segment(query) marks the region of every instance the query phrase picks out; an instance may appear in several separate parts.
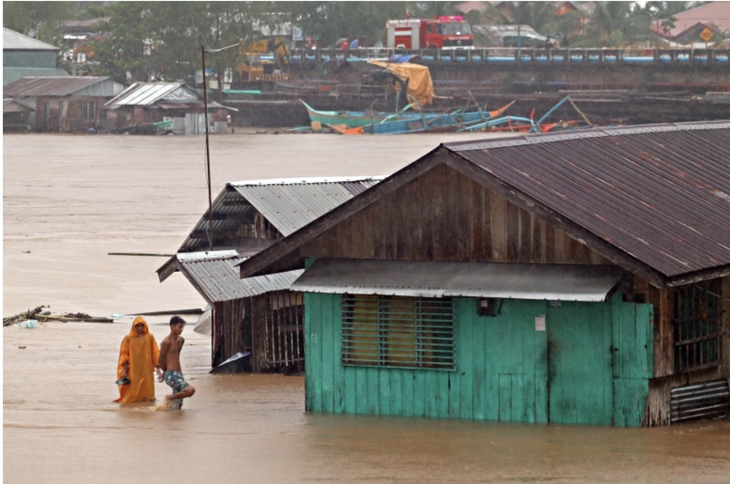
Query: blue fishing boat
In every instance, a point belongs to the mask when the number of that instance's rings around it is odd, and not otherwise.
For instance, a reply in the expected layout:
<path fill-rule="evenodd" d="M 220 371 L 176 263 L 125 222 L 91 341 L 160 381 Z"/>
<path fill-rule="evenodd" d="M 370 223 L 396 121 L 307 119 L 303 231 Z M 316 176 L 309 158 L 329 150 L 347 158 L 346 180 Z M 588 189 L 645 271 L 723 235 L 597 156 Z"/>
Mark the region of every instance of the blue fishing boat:
<path fill-rule="evenodd" d="M 351 111 L 347 110 L 337 111 L 326 111 L 316 110 L 300 99 L 300 102 L 304 105 L 308 112 L 311 122 L 318 122 L 323 126 L 345 126 L 349 128 L 355 128 L 385 121 L 400 119 L 409 120 L 416 120 L 421 118 L 421 114 L 414 112 L 407 112 L 413 105 L 409 105 L 398 113 L 382 112 Z"/>
<path fill-rule="evenodd" d="M 371 134 L 406 134 L 406 133 L 455 131 L 476 123 L 484 122 L 502 115 L 514 102 L 514 101 L 499 109 L 491 111 L 484 111 L 479 109 L 467 111 L 460 109 L 452 112 L 436 113 L 417 113 L 417 117 L 409 119 L 391 119 L 362 126 L 363 132 Z"/>

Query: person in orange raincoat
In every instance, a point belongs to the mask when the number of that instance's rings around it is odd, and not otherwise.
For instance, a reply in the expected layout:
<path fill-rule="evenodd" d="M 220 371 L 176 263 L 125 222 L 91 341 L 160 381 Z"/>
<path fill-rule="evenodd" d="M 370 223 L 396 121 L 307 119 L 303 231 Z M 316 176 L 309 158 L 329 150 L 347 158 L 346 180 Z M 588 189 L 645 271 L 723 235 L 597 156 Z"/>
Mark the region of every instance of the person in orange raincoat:
<path fill-rule="evenodd" d="M 155 380 L 154 375 L 155 369 L 158 364 L 159 348 L 154 336 L 150 333 L 146 321 L 139 316 L 134 319 L 130 332 L 124 339 L 121 345 L 118 363 L 117 374 L 120 397 L 114 402 L 131 403 L 155 399 Z"/>

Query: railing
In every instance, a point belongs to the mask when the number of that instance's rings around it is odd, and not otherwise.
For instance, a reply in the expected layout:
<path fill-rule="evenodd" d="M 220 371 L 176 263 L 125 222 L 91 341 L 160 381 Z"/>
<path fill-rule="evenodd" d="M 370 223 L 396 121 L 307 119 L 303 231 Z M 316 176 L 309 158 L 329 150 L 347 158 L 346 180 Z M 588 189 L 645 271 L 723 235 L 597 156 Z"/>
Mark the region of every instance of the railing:
<path fill-rule="evenodd" d="M 371 59 L 386 59 L 394 55 L 404 54 L 421 56 L 426 62 L 465 62 L 508 63 L 513 62 L 538 63 L 542 62 L 565 63 L 724 63 L 730 64 L 730 49 L 656 49 L 630 50 L 603 48 L 599 49 L 566 49 L 554 48 L 548 49 L 526 48 L 487 48 L 442 50 L 430 49 L 409 50 L 378 48 L 363 48 L 350 50 L 334 49 L 292 49 L 291 60 L 295 62 L 364 61 Z"/>

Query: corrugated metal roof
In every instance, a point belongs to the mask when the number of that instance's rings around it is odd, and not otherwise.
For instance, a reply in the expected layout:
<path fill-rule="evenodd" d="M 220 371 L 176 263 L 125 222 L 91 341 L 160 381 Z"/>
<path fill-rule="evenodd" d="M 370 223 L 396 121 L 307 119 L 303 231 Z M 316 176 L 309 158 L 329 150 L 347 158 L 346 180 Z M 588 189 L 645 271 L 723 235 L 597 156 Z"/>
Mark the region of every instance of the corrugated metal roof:
<path fill-rule="evenodd" d="M 616 128 L 562 134 L 529 136 L 523 139 L 508 139 L 445 144 L 446 148 L 474 163 L 505 183 L 668 277 L 730 265 L 730 121 Z"/>
<path fill-rule="evenodd" d="M 52 45 L 48 44 L 7 28 L 3 28 L 3 50 L 42 50 L 49 51 L 47 50 L 59 51 L 60 49 Z"/>
<path fill-rule="evenodd" d="M 282 235 L 287 236 L 333 209 L 381 180 L 383 178 L 333 178 L 329 179 L 280 180 L 234 183 L 230 184 L 263 215 Z"/>
<path fill-rule="evenodd" d="M 142 106 L 150 105 L 163 98 L 167 95 L 185 85 L 181 82 L 158 82 L 152 83 L 142 82 L 138 82 L 133 84 L 117 96 L 106 103 L 105 106 L 139 105 Z"/>
<path fill-rule="evenodd" d="M 238 299 L 255 296 L 271 292 L 289 289 L 292 284 L 304 271 L 300 270 L 242 279 L 239 278 L 238 271 L 235 265 L 243 260 L 235 251 L 215 251 L 181 254 L 177 256 L 180 269 L 208 302 L 212 303 Z"/>
<path fill-rule="evenodd" d="M 25 77 L 66 77 L 70 76 L 63 68 L 49 68 L 27 67 L 3 67 L 3 85 L 7 85 Z"/>
<path fill-rule="evenodd" d="M 75 76 L 62 76 L 58 77 L 28 77 L 22 78 L 3 87 L 3 97 L 22 97 L 45 96 L 64 96 L 69 95 L 96 84 L 109 80 L 109 77 Z"/>
<path fill-rule="evenodd" d="M 32 106 L 19 100 L 13 99 L 3 99 L 4 112 L 16 112 L 33 111 L 37 110 Z"/>
<path fill-rule="evenodd" d="M 548 265 L 458 262 L 333 259 L 317 259 L 313 265 L 291 285 L 292 290 L 304 292 L 391 295 L 415 297 L 483 297 L 540 300 L 585 301 L 603 301 L 625 272 L 616 266 L 578 265 Z"/>
<path fill-rule="evenodd" d="M 230 183 L 216 198 L 212 206 L 213 215 L 212 232 L 217 240 L 221 234 L 232 234 L 244 223 L 243 219 L 250 216 L 251 220 L 257 211 L 285 236 L 294 231 L 371 186 L 380 181 L 384 177 L 335 177 L 333 178 L 309 178 L 243 181 Z M 210 246 L 207 238 L 198 236 L 207 232 L 209 225 L 209 218 L 207 210 L 178 250 L 183 252 L 201 250 Z M 261 239 L 258 248 L 262 249 L 275 241 Z M 286 213 L 287 209 L 295 213 Z M 243 248 L 237 245 L 237 249 Z"/>

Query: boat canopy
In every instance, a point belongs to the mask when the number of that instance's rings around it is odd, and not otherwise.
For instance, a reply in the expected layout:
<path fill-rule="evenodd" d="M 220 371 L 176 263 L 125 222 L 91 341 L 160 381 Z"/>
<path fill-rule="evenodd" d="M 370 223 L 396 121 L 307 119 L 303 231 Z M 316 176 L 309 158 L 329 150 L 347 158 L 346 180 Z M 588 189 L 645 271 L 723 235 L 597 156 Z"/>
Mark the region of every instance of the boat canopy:
<path fill-rule="evenodd" d="M 434 97 L 432 80 L 427 66 L 410 63 L 392 63 L 374 60 L 368 60 L 369 63 L 383 68 L 404 82 L 407 82 L 409 98 L 413 96 L 420 106 L 431 103 Z"/>

